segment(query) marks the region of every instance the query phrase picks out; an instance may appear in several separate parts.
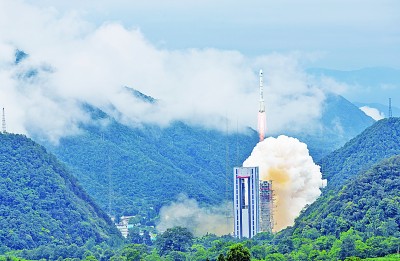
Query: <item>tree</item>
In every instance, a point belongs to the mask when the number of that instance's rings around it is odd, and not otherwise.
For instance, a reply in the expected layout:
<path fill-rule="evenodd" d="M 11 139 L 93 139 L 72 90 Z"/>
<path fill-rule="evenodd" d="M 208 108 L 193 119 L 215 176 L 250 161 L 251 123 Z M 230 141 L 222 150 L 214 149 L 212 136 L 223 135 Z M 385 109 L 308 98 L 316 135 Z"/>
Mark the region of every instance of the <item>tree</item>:
<path fill-rule="evenodd" d="M 122 251 L 121 256 L 125 257 L 127 261 L 137 261 L 141 260 L 142 256 L 146 254 L 147 254 L 148 250 L 146 245 L 134 244 L 132 245 L 128 245 L 124 247 Z"/>
<path fill-rule="evenodd" d="M 170 260 L 173 261 L 185 261 L 187 260 L 186 257 L 185 253 L 178 251 L 170 251 L 166 257 L 168 261 Z"/>
<path fill-rule="evenodd" d="M 143 242 L 143 243 L 149 246 L 151 246 L 153 244 L 151 240 L 151 237 L 148 231 L 146 230 L 144 230 L 143 233 L 143 238 L 142 236 Z"/>
<path fill-rule="evenodd" d="M 265 260 L 274 261 L 283 261 L 287 260 L 283 254 L 279 253 L 271 253 L 273 254 L 269 254 L 267 255 Z"/>
<path fill-rule="evenodd" d="M 340 259 L 344 259 L 347 257 L 354 256 L 356 253 L 356 241 L 357 239 L 361 239 L 352 228 L 345 232 L 341 233 L 340 241 L 341 240 L 342 241 L 340 253 L 339 251 L 339 257 Z"/>
<path fill-rule="evenodd" d="M 225 261 L 225 258 L 223 254 L 220 254 L 217 259 L 217 261 Z"/>
<path fill-rule="evenodd" d="M 165 255 L 171 251 L 175 251 L 186 252 L 188 248 L 192 245 L 193 241 L 193 235 L 187 228 L 179 227 L 168 228 L 163 234 L 157 236 L 156 245 L 160 255 Z"/>
<path fill-rule="evenodd" d="M 87 257 L 83 260 L 86 261 L 97 261 L 97 260 L 94 256 L 90 255 L 91 256 L 85 256 Z"/>
<path fill-rule="evenodd" d="M 226 260 L 229 261 L 250 261 L 251 257 L 249 249 L 244 247 L 242 244 L 234 244 L 228 251 Z"/>
<path fill-rule="evenodd" d="M 250 249 L 251 253 L 251 254 L 253 257 L 261 260 L 265 258 L 266 254 L 267 254 L 266 251 L 265 247 L 261 245 L 257 245 L 255 246 L 254 246 Z"/>
<path fill-rule="evenodd" d="M 130 243 L 137 244 L 141 244 L 143 243 L 143 239 L 139 232 L 136 231 L 132 229 L 129 229 L 129 231 L 127 239 L 129 242 Z"/>

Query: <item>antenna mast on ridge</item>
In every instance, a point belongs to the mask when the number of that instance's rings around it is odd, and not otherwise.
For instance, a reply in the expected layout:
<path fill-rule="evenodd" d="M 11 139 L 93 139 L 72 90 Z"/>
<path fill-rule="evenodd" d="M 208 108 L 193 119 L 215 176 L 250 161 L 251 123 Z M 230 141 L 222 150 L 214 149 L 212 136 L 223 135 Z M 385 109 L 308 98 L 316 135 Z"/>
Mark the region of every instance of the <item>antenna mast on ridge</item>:
<path fill-rule="evenodd" d="M 389 118 L 392 118 L 392 111 L 391 98 L 389 98 Z"/>
<path fill-rule="evenodd" d="M 5 114 L 5 110 L 3 107 L 2 122 L 2 132 L 5 133 L 6 133 L 6 127 Z"/>

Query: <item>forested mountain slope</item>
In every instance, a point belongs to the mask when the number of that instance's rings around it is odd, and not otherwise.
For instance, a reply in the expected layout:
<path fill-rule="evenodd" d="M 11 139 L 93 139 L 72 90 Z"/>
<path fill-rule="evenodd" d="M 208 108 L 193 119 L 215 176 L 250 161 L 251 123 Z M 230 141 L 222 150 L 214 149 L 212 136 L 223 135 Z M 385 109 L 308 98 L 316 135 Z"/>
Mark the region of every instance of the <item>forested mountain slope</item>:
<path fill-rule="evenodd" d="M 82 133 L 76 136 L 62 138 L 57 146 L 48 143 L 44 145 L 70 167 L 83 186 L 107 212 L 114 214 L 135 214 L 139 212 L 146 217 L 155 217 L 161 206 L 174 200 L 179 193 L 183 193 L 203 204 L 219 204 L 225 199 L 230 199 L 232 190 L 231 168 L 240 164 L 247 158 L 258 141 L 258 134 L 250 128 L 244 133 L 236 133 L 236 127 L 228 126 L 227 131 L 213 130 L 176 121 L 167 127 L 145 124 L 138 126 L 127 126 L 96 108 L 84 104 L 85 109 L 92 118 L 91 124 L 81 126 Z M 307 143 L 313 157 L 319 157 L 331 151 L 373 123 L 372 119 L 342 97 L 332 95 L 327 99 L 319 133 L 300 133 L 291 135 Z M 150 104 L 157 104 L 157 100 L 132 89 L 126 88 L 136 97 Z M 345 112 L 339 108 L 350 108 L 351 113 Z M 340 131 L 332 130 L 332 126 L 340 126 Z M 349 114 L 358 121 L 349 121 Z"/>
<path fill-rule="evenodd" d="M 22 135 L 6 134 L 0 134 L 0 244 L 2 248 L 17 249 L 29 249 L 44 245 L 53 244 L 67 245 L 72 244 L 83 245 L 90 237 L 97 243 L 120 235 L 109 218 L 93 201 L 77 183 L 76 179 L 72 177 L 63 165 L 59 163 L 55 157 L 47 153 L 43 147 Z"/>
<path fill-rule="evenodd" d="M 340 188 L 346 180 L 368 169 L 374 164 L 383 159 L 395 155 L 400 154 L 400 118 L 391 118 L 389 119 L 384 119 L 377 122 L 359 135 L 348 142 L 341 148 L 333 152 L 319 162 L 324 178 L 328 179 L 328 188 Z"/>
<path fill-rule="evenodd" d="M 343 259 L 349 256 L 367 257 L 382 256 L 395 252 L 400 241 L 400 155 L 383 160 L 366 171 L 361 172 L 354 180 L 349 180 L 337 191 L 332 190 L 324 194 L 305 210 L 296 220 L 294 226 L 283 231 L 275 240 L 281 244 L 287 241 L 297 244 L 301 241 L 312 246 L 311 249 L 325 250 L 329 255 L 331 260 Z M 292 245 L 295 251 L 299 250 Z"/>
<path fill-rule="evenodd" d="M 161 206 L 176 199 L 179 194 L 184 193 L 204 204 L 218 204 L 226 198 L 226 183 L 232 184 L 231 166 L 239 165 L 244 161 L 258 141 L 258 136 L 253 130 L 248 129 L 247 133 L 230 133 L 230 135 L 220 131 L 190 126 L 180 122 L 174 122 L 169 127 L 163 128 L 152 125 L 146 125 L 135 128 L 123 125 L 112 118 L 96 110 L 95 117 L 102 117 L 110 123 L 105 127 L 93 125 L 84 127 L 84 132 L 79 136 L 63 138 L 58 146 L 47 145 L 58 157 L 71 167 L 83 185 L 103 208 L 113 214 L 135 214 L 140 211 L 143 215 L 155 216 Z"/>
<path fill-rule="evenodd" d="M 390 236 L 388 235 L 400 236 L 400 155 L 383 160 L 368 170 L 361 173 L 354 179 L 346 183 L 341 188 L 338 193 L 331 192 L 323 195 L 298 218 L 295 228 L 302 230 L 305 226 L 317 228 L 322 235 L 335 235 L 340 232 L 346 231 L 352 227 L 356 230 L 364 233 L 368 236 Z"/>

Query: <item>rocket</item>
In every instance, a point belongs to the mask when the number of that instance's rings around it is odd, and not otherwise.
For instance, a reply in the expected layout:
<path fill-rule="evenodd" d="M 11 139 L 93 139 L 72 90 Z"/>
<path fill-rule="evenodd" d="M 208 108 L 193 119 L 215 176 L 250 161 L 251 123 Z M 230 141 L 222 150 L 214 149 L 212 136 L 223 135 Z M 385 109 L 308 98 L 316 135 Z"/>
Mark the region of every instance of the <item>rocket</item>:
<path fill-rule="evenodd" d="M 266 129 L 266 122 L 265 107 L 263 91 L 263 74 L 262 70 L 260 70 L 259 75 L 259 86 L 260 96 L 259 103 L 258 122 L 258 130 L 260 141 L 260 142 L 264 140 Z"/>
<path fill-rule="evenodd" d="M 262 70 L 260 70 L 259 75 L 259 89 L 260 93 L 259 108 L 259 112 L 261 113 L 265 112 L 265 108 L 263 92 L 263 74 Z"/>

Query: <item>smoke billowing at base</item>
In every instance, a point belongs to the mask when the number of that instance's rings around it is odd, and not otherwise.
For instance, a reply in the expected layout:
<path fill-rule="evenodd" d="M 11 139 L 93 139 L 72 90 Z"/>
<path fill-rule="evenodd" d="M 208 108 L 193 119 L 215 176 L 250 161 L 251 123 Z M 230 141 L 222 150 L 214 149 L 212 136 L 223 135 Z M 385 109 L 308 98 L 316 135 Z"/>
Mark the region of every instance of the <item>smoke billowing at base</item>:
<path fill-rule="evenodd" d="M 186 227 L 196 236 L 201 236 L 210 233 L 220 236 L 230 234 L 233 228 L 233 221 L 231 218 L 227 218 L 227 213 L 232 213 L 232 202 L 225 202 L 218 206 L 204 208 L 199 206 L 198 202 L 194 199 L 190 199 L 184 195 L 180 195 L 177 201 L 161 208 L 160 213 L 160 222 L 156 227 L 159 232 L 162 232 L 169 228 L 176 226 Z"/>
<path fill-rule="evenodd" d="M 274 227 L 273 231 L 279 231 L 286 227 L 294 224 L 294 220 L 305 206 L 312 203 L 318 198 L 321 193 L 320 188 L 325 186 L 326 180 L 322 180 L 322 175 L 320 171 L 320 167 L 315 164 L 307 149 L 307 145 L 294 138 L 281 135 L 277 138 L 270 137 L 258 143 L 247 160 L 243 164 L 244 167 L 248 167 L 259 166 L 260 180 L 271 180 L 274 192 L 274 208 L 273 212 L 274 222 Z"/>

